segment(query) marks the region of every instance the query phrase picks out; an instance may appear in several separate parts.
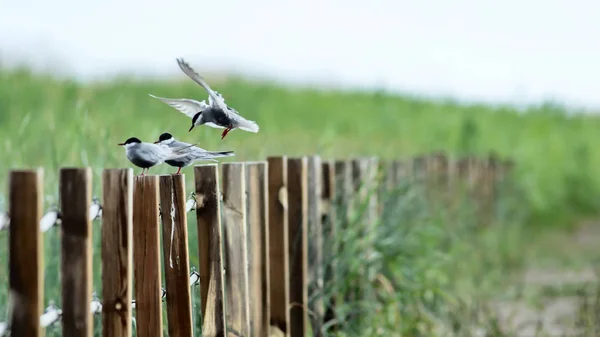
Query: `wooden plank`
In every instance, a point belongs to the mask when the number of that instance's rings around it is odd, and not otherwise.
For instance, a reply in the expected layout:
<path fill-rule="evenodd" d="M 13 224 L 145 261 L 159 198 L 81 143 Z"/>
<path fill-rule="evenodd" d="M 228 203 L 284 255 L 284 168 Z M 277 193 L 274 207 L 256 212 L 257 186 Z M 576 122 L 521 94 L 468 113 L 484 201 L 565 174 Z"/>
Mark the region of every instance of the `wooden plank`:
<path fill-rule="evenodd" d="M 335 182 L 336 187 L 334 191 L 335 194 L 336 212 L 337 217 L 342 224 L 340 229 L 343 230 L 348 223 L 352 209 L 352 203 L 350 202 L 352 191 L 352 173 L 350 161 L 342 160 L 334 162 Z"/>
<path fill-rule="evenodd" d="M 288 202 L 289 246 L 290 306 L 290 333 L 291 337 L 304 337 L 308 331 L 308 223 L 307 166 L 307 160 L 305 156 L 300 158 L 290 158 L 288 161 Z"/>
<path fill-rule="evenodd" d="M 375 157 L 359 158 L 352 160 L 352 183 L 354 194 L 353 202 L 358 210 L 363 209 L 364 213 L 355 215 L 360 219 L 356 224 L 360 236 L 364 242 L 366 258 L 369 259 L 372 252 L 373 241 L 375 232 L 373 228 L 377 220 L 377 192 L 376 183 L 378 159 Z M 346 297 L 348 301 L 370 301 L 374 299 L 374 295 L 369 286 L 375 280 L 370 280 L 365 277 L 358 281 L 359 284 L 354 285 L 355 290 Z M 375 275 L 375 273 L 365 269 L 364 275 Z M 351 315 L 349 319 L 353 320 L 357 318 L 355 315 Z"/>
<path fill-rule="evenodd" d="M 268 157 L 267 160 L 269 169 L 268 173 L 269 181 L 268 187 L 269 235 L 270 284 L 271 317 L 270 324 L 275 326 L 281 330 L 288 337 L 289 337 L 290 314 L 289 279 L 288 220 L 288 203 L 287 188 L 288 178 L 287 159 L 284 155 L 283 157 Z"/>
<path fill-rule="evenodd" d="M 422 186 L 426 175 L 426 156 L 422 155 L 413 158 L 411 165 L 411 174 L 410 178 L 412 183 Z"/>
<path fill-rule="evenodd" d="M 9 203 L 10 224 L 9 231 L 9 281 L 11 293 L 11 299 L 14 304 L 10 322 L 11 336 L 44 336 L 44 331 L 40 327 L 40 318 L 43 308 L 43 294 L 44 286 L 43 279 L 44 271 L 43 248 L 43 238 L 40 231 L 39 223 L 42 217 L 43 197 L 43 170 L 10 170 Z"/>
<path fill-rule="evenodd" d="M 378 169 L 378 160 L 375 156 L 368 158 L 358 158 L 352 160 L 352 181 L 353 191 L 355 196 L 354 200 L 355 206 L 365 203 L 367 207 L 363 217 L 364 220 L 366 220 L 365 224 L 369 227 L 373 225 L 377 218 L 377 202 L 378 204 L 376 189 Z"/>
<path fill-rule="evenodd" d="M 222 233 L 220 215 L 219 186 L 217 164 L 207 164 L 194 167 L 196 200 L 197 204 L 196 211 L 198 231 L 200 287 L 203 323 L 202 328 L 204 337 L 225 337 L 226 330 L 224 306 L 224 278 L 222 262 Z"/>
<path fill-rule="evenodd" d="M 461 157 L 457 159 L 456 160 L 456 175 L 457 179 L 466 181 L 468 179 L 469 163 L 469 157 Z"/>
<path fill-rule="evenodd" d="M 396 179 L 398 175 L 397 170 L 399 169 L 398 165 L 398 161 L 394 160 L 385 161 L 381 162 L 384 171 L 383 176 L 383 183 L 381 184 L 383 193 L 379 194 L 384 197 L 396 188 L 398 184 Z"/>
<path fill-rule="evenodd" d="M 228 328 L 240 333 L 244 336 L 249 336 L 250 330 L 248 287 L 248 268 L 246 224 L 246 196 L 244 163 L 240 162 L 222 164 L 223 186 L 223 215 L 222 219 L 224 231 L 225 288 L 226 294 L 226 317 Z M 235 336 L 234 332 L 228 335 Z"/>
<path fill-rule="evenodd" d="M 369 161 L 365 158 L 356 158 L 351 160 L 352 184 L 352 191 L 351 202 L 355 211 L 350 216 L 358 216 L 354 214 L 365 207 L 361 205 L 367 201 L 367 194 L 368 184 L 367 180 L 369 168 Z M 364 220 L 367 216 L 367 211 L 361 216 Z M 361 220 L 358 224 L 364 224 Z"/>
<path fill-rule="evenodd" d="M 377 204 L 377 217 L 380 218 L 383 216 L 384 212 L 385 201 L 389 198 L 393 191 L 395 186 L 394 180 L 396 175 L 395 171 L 396 167 L 393 160 L 384 160 L 378 162 L 378 166 L 377 169 L 381 178 L 377 188 L 377 200 L 382 201 Z"/>
<path fill-rule="evenodd" d="M 465 173 L 461 171 L 461 162 L 460 158 L 456 157 L 451 157 L 448 162 L 448 193 L 449 199 L 447 204 L 448 210 L 448 218 L 453 217 L 456 212 L 461 200 L 462 196 L 460 188 L 461 186 L 461 175 Z"/>
<path fill-rule="evenodd" d="M 328 324 L 331 328 L 327 331 L 332 331 L 336 326 L 329 324 L 335 317 L 336 305 L 337 297 L 335 293 L 335 271 L 336 267 L 335 262 L 335 257 L 337 254 L 335 242 L 336 230 L 336 217 L 337 213 L 335 200 L 336 182 L 335 163 L 332 161 L 324 161 L 322 164 L 322 199 L 324 207 L 322 209 L 323 243 L 324 276 L 323 281 L 325 288 L 329 289 L 330 293 L 324 293 L 330 297 L 325 299 L 325 308 L 323 324 Z"/>
<path fill-rule="evenodd" d="M 163 243 L 163 260 L 165 272 L 166 304 L 167 308 L 168 330 L 170 337 L 187 336 L 193 336 L 193 327 L 191 301 L 189 282 L 189 260 L 186 203 L 185 180 L 185 174 L 178 175 L 163 175 L 159 176 L 159 182 Z"/>
<path fill-rule="evenodd" d="M 91 337 L 93 333 L 93 322 L 91 313 L 89 309 L 92 292 L 92 229 L 89 214 L 91 202 L 92 180 L 90 168 L 62 168 L 60 172 L 61 237 L 61 244 L 62 248 L 61 257 L 62 305 L 62 332 L 64 337 L 75 336 L 86 336 Z"/>
<path fill-rule="evenodd" d="M 268 212 L 268 167 L 266 162 L 247 162 L 246 166 L 247 216 L 249 283 L 251 336 L 269 336 L 270 313 L 269 251 Z"/>
<path fill-rule="evenodd" d="M 133 246 L 134 276 L 136 307 L 136 331 L 138 337 L 156 336 L 158 332 L 162 333 L 162 314 L 160 249 L 159 201 L 158 176 L 135 176 L 133 198 L 134 202 L 133 213 L 133 234 L 136 240 Z"/>
<path fill-rule="evenodd" d="M 451 199 L 449 204 L 452 204 L 456 198 L 456 194 L 458 175 L 458 159 L 453 156 L 448 159 L 447 173 L 448 181 L 448 192 Z"/>
<path fill-rule="evenodd" d="M 393 164 L 396 168 L 394 169 L 395 175 L 394 181 L 394 185 L 396 189 L 401 187 L 406 184 L 409 180 L 410 174 L 411 174 L 410 167 L 407 162 L 408 161 L 402 160 L 395 160 Z"/>
<path fill-rule="evenodd" d="M 436 204 L 440 202 L 445 202 L 448 192 L 448 159 L 443 152 L 435 152 L 426 157 L 426 173 L 427 193 L 430 202 Z"/>
<path fill-rule="evenodd" d="M 133 234 L 133 169 L 104 169 L 103 174 L 102 224 L 101 228 L 102 236 L 102 330 L 103 337 L 130 337 L 132 333 L 132 310 L 131 306 L 132 294 L 133 245 L 132 240 Z"/>
<path fill-rule="evenodd" d="M 319 330 L 324 316 L 323 285 L 323 240 L 322 197 L 322 162 L 320 156 L 309 156 L 307 163 L 307 198 L 308 254 L 308 292 L 312 299 L 309 303 L 309 309 L 313 314 L 311 318 L 313 330 Z"/>
<path fill-rule="evenodd" d="M 335 198 L 336 216 L 339 224 L 336 230 L 342 233 L 349 229 L 351 218 L 354 211 L 353 192 L 352 165 L 351 160 L 339 160 L 335 162 Z M 337 287 L 334 287 L 333 291 L 336 292 L 336 303 L 342 303 L 352 300 L 353 293 L 350 291 L 346 291 Z M 343 254 L 346 248 L 343 242 L 340 242 L 336 250 L 338 254 Z M 340 317 L 341 319 L 345 319 L 344 317 Z"/>

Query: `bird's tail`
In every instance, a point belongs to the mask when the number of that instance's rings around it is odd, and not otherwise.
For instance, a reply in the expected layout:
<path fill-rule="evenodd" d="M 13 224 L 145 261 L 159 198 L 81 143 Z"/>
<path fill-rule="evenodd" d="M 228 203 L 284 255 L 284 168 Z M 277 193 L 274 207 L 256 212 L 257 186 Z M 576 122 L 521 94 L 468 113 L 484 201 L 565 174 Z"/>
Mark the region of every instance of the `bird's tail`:
<path fill-rule="evenodd" d="M 259 131 L 259 127 L 257 123 L 256 122 L 244 119 L 240 119 L 238 122 L 238 128 L 245 131 L 256 133 Z"/>
<path fill-rule="evenodd" d="M 234 151 L 218 151 L 214 152 L 208 151 L 204 154 L 209 158 L 213 158 L 228 157 L 235 156 L 235 155 Z"/>

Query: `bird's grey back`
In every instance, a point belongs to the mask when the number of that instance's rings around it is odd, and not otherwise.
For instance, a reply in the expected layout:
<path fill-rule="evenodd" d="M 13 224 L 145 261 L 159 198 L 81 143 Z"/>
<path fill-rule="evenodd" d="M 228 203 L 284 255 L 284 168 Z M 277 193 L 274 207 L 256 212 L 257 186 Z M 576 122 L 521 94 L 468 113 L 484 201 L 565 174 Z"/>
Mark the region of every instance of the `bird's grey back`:
<path fill-rule="evenodd" d="M 217 162 L 213 157 L 223 157 L 228 156 L 234 153 L 229 154 L 230 151 L 224 151 L 210 152 L 196 146 L 194 146 L 189 148 L 185 149 L 186 155 L 172 160 L 165 161 L 167 164 L 179 167 L 180 166 L 188 166 L 193 162 L 197 160 L 207 160 Z M 191 144 L 181 141 L 175 140 L 167 145 L 172 148 L 177 147 L 189 146 Z"/>
<path fill-rule="evenodd" d="M 160 163 L 164 160 L 164 153 L 154 146 L 150 144 L 139 143 L 127 148 L 126 153 L 127 158 L 134 164 L 137 166 L 145 168 L 151 167 Z"/>

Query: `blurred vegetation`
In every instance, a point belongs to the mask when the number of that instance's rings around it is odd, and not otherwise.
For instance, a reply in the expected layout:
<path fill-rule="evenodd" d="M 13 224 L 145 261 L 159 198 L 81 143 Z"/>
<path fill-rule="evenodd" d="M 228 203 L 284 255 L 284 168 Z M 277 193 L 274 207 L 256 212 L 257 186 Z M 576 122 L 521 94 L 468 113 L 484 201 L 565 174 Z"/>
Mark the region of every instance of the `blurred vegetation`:
<path fill-rule="evenodd" d="M 372 93 L 325 91 L 287 88 L 268 83 L 251 83 L 239 78 L 209 80 L 213 88 L 224 94 L 227 103 L 261 126 L 258 135 L 236 130 L 221 141 L 221 130 L 204 127 L 187 132 L 192 120 L 174 109 L 150 97 L 148 93 L 166 97 L 205 99 L 207 93 L 183 75 L 176 81 L 146 81 L 119 78 L 106 82 L 83 84 L 67 79 L 59 79 L 46 75 L 33 74 L 26 69 L 0 70 L 0 152 L 3 156 L 0 166 L 0 187 L 6 192 L 8 169 L 19 167 L 44 167 L 49 201 L 57 201 L 57 169 L 62 166 L 88 165 L 94 168 L 95 179 L 99 179 L 102 167 L 132 167 L 117 144 L 134 135 L 145 141 L 155 141 L 162 132 L 170 132 L 177 138 L 210 150 L 236 150 L 236 156 L 227 161 L 260 160 L 269 155 L 287 154 L 291 156 L 318 153 L 327 158 L 343 158 L 361 155 L 377 155 L 383 158 L 400 158 L 435 150 L 444 150 L 454 154 L 486 154 L 491 151 L 516 162 L 518 183 L 526 190 L 528 204 L 536 221 L 543 224 L 565 224 L 569 218 L 598 211 L 600 175 L 594 172 L 600 165 L 600 151 L 595 151 L 600 121 L 597 117 L 568 111 L 555 104 L 544 104 L 521 111 L 506 106 L 464 105 L 449 101 L 438 102 L 377 92 Z M 172 168 L 165 165 L 150 170 L 154 173 L 170 172 Z M 192 175 L 189 169 L 184 171 L 190 180 Z"/>
<path fill-rule="evenodd" d="M 577 114 L 554 104 L 544 104 L 521 110 L 505 106 L 467 105 L 449 101 L 434 101 L 379 92 L 342 92 L 301 88 L 288 88 L 265 82 L 255 83 L 238 78 L 208 79 L 212 87 L 223 94 L 227 103 L 261 126 L 258 135 L 236 130 L 221 141 L 221 130 L 205 127 L 186 132 L 191 124 L 189 117 L 146 95 L 150 93 L 163 97 L 205 99 L 206 93 L 183 75 L 176 81 L 137 80 L 117 78 L 108 82 L 84 84 L 47 75 L 33 74 L 28 69 L 0 70 L 0 187 L 6 197 L 8 171 L 13 168 L 44 167 L 46 208 L 58 202 L 58 168 L 68 166 L 92 166 L 94 174 L 94 195 L 100 196 L 101 169 L 111 167 L 131 167 L 118 143 L 132 136 L 154 142 L 162 132 L 171 132 L 177 139 L 195 143 L 208 150 L 236 150 L 236 156 L 225 161 L 263 160 L 267 156 L 320 154 L 323 158 L 340 159 L 374 154 L 382 158 L 407 158 L 426 152 L 441 150 L 454 155 L 487 155 L 492 152 L 515 161 L 511 192 L 499 198 L 493 223 L 483 227 L 474 222 L 471 202 L 465 199 L 459 212 L 450 216 L 446 207 L 432 207 L 418 187 L 407 183 L 385 199 L 386 209 L 372 234 L 376 254 L 366 256 L 357 220 L 332 245 L 344 244 L 344 249 L 327 258 L 336 264 L 339 283 L 326 285 L 325 297 L 347 287 L 368 269 L 377 301 L 340 303 L 340 336 L 428 336 L 446 333 L 469 336 L 476 326 L 495 336 L 501 336 L 494 313 L 487 311 L 488 300 L 511 280 L 510 276 L 522 268 L 527 229 L 522 226 L 569 226 L 574 218 L 597 214 L 600 177 L 593 168 L 600 166 L 600 155 L 594 145 L 600 120 L 594 116 Z M 52 230 L 45 234 L 46 271 L 45 301 L 60 300 L 59 274 L 60 231 Z M 190 266 L 198 266 L 194 216 L 190 218 Z M 153 174 L 173 172 L 177 169 L 163 165 L 149 170 Z M 94 271 L 94 288 L 101 296 L 99 268 Z M 0 314 L 6 301 L 6 286 L 0 286 Z M 6 266 L 7 246 L 0 243 L 0 262 Z M 195 322 L 199 322 L 198 293 L 194 287 Z M 0 285 L 7 285 L 6 269 L 0 267 Z M 193 170 L 184 169 L 188 186 L 192 186 Z M 360 313 L 360 320 L 344 320 L 345 314 Z M 99 247 L 99 226 L 95 225 L 94 246 Z M 100 249 L 95 249 L 95 266 L 99 266 Z M 7 232 L 0 232 L 0 242 L 7 242 Z M 47 335 L 60 335 L 59 325 Z M 0 210 L 6 210 L 5 199 L 0 199 Z"/>

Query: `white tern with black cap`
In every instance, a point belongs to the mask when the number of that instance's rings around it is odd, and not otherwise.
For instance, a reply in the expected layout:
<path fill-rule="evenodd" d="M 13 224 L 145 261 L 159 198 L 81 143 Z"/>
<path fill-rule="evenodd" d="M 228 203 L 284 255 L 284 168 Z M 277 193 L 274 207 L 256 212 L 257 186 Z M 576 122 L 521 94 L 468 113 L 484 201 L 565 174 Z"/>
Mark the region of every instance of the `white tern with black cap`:
<path fill-rule="evenodd" d="M 215 158 L 230 157 L 235 155 L 233 151 L 207 151 L 196 146 L 191 146 L 182 151 L 187 153 L 187 155 L 177 159 L 165 160 L 165 163 L 171 166 L 178 167 L 178 170 L 176 174 L 180 174 L 181 169 L 190 165 L 195 162 L 204 160 L 218 162 Z M 159 136 L 159 140 L 153 143 L 156 144 L 165 145 L 171 148 L 179 148 L 187 146 L 192 144 L 176 140 L 170 133 L 164 133 Z"/>
<path fill-rule="evenodd" d="M 184 73 L 194 81 L 204 88 L 208 94 L 208 105 L 205 100 L 199 101 L 188 99 L 175 99 L 159 97 L 149 94 L 149 96 L 158 99 L 188 116 L 192 119 L 192 125 L 189 130 L 190 131 L 196 126 L 204 125 L 216 128 L 225 128 L 220 138 L 222 139 L 232 130 L 238 128 L 245 131 L 256 133 L 260 130 L 257 123 L 246 119 L 239 114 L 239 112 L 225 104 L 223 96 L 219 93 L 211 89 L 202 76 L 197 73 L 182 59 L 177 60 L 179 66 Z"/>
<path fill-rule="evenodd" d="M 142 168 L 142 177 L 145 169 L 148 173 L 150 167 L 152 167 L 162 163 L 166 160 L 172 160 L 181 158 L 186 156 L 189 154 L 185 150 L 195 145 L 189 144 L 185 146 L 174 147 L 170 147 L 163 145 L 143 142 L 139 139 L 135 137 L 130 137 L 123 143 L 116 144 L 125 147 L 126 155 L 130 162 L 139 167 Z"/>

